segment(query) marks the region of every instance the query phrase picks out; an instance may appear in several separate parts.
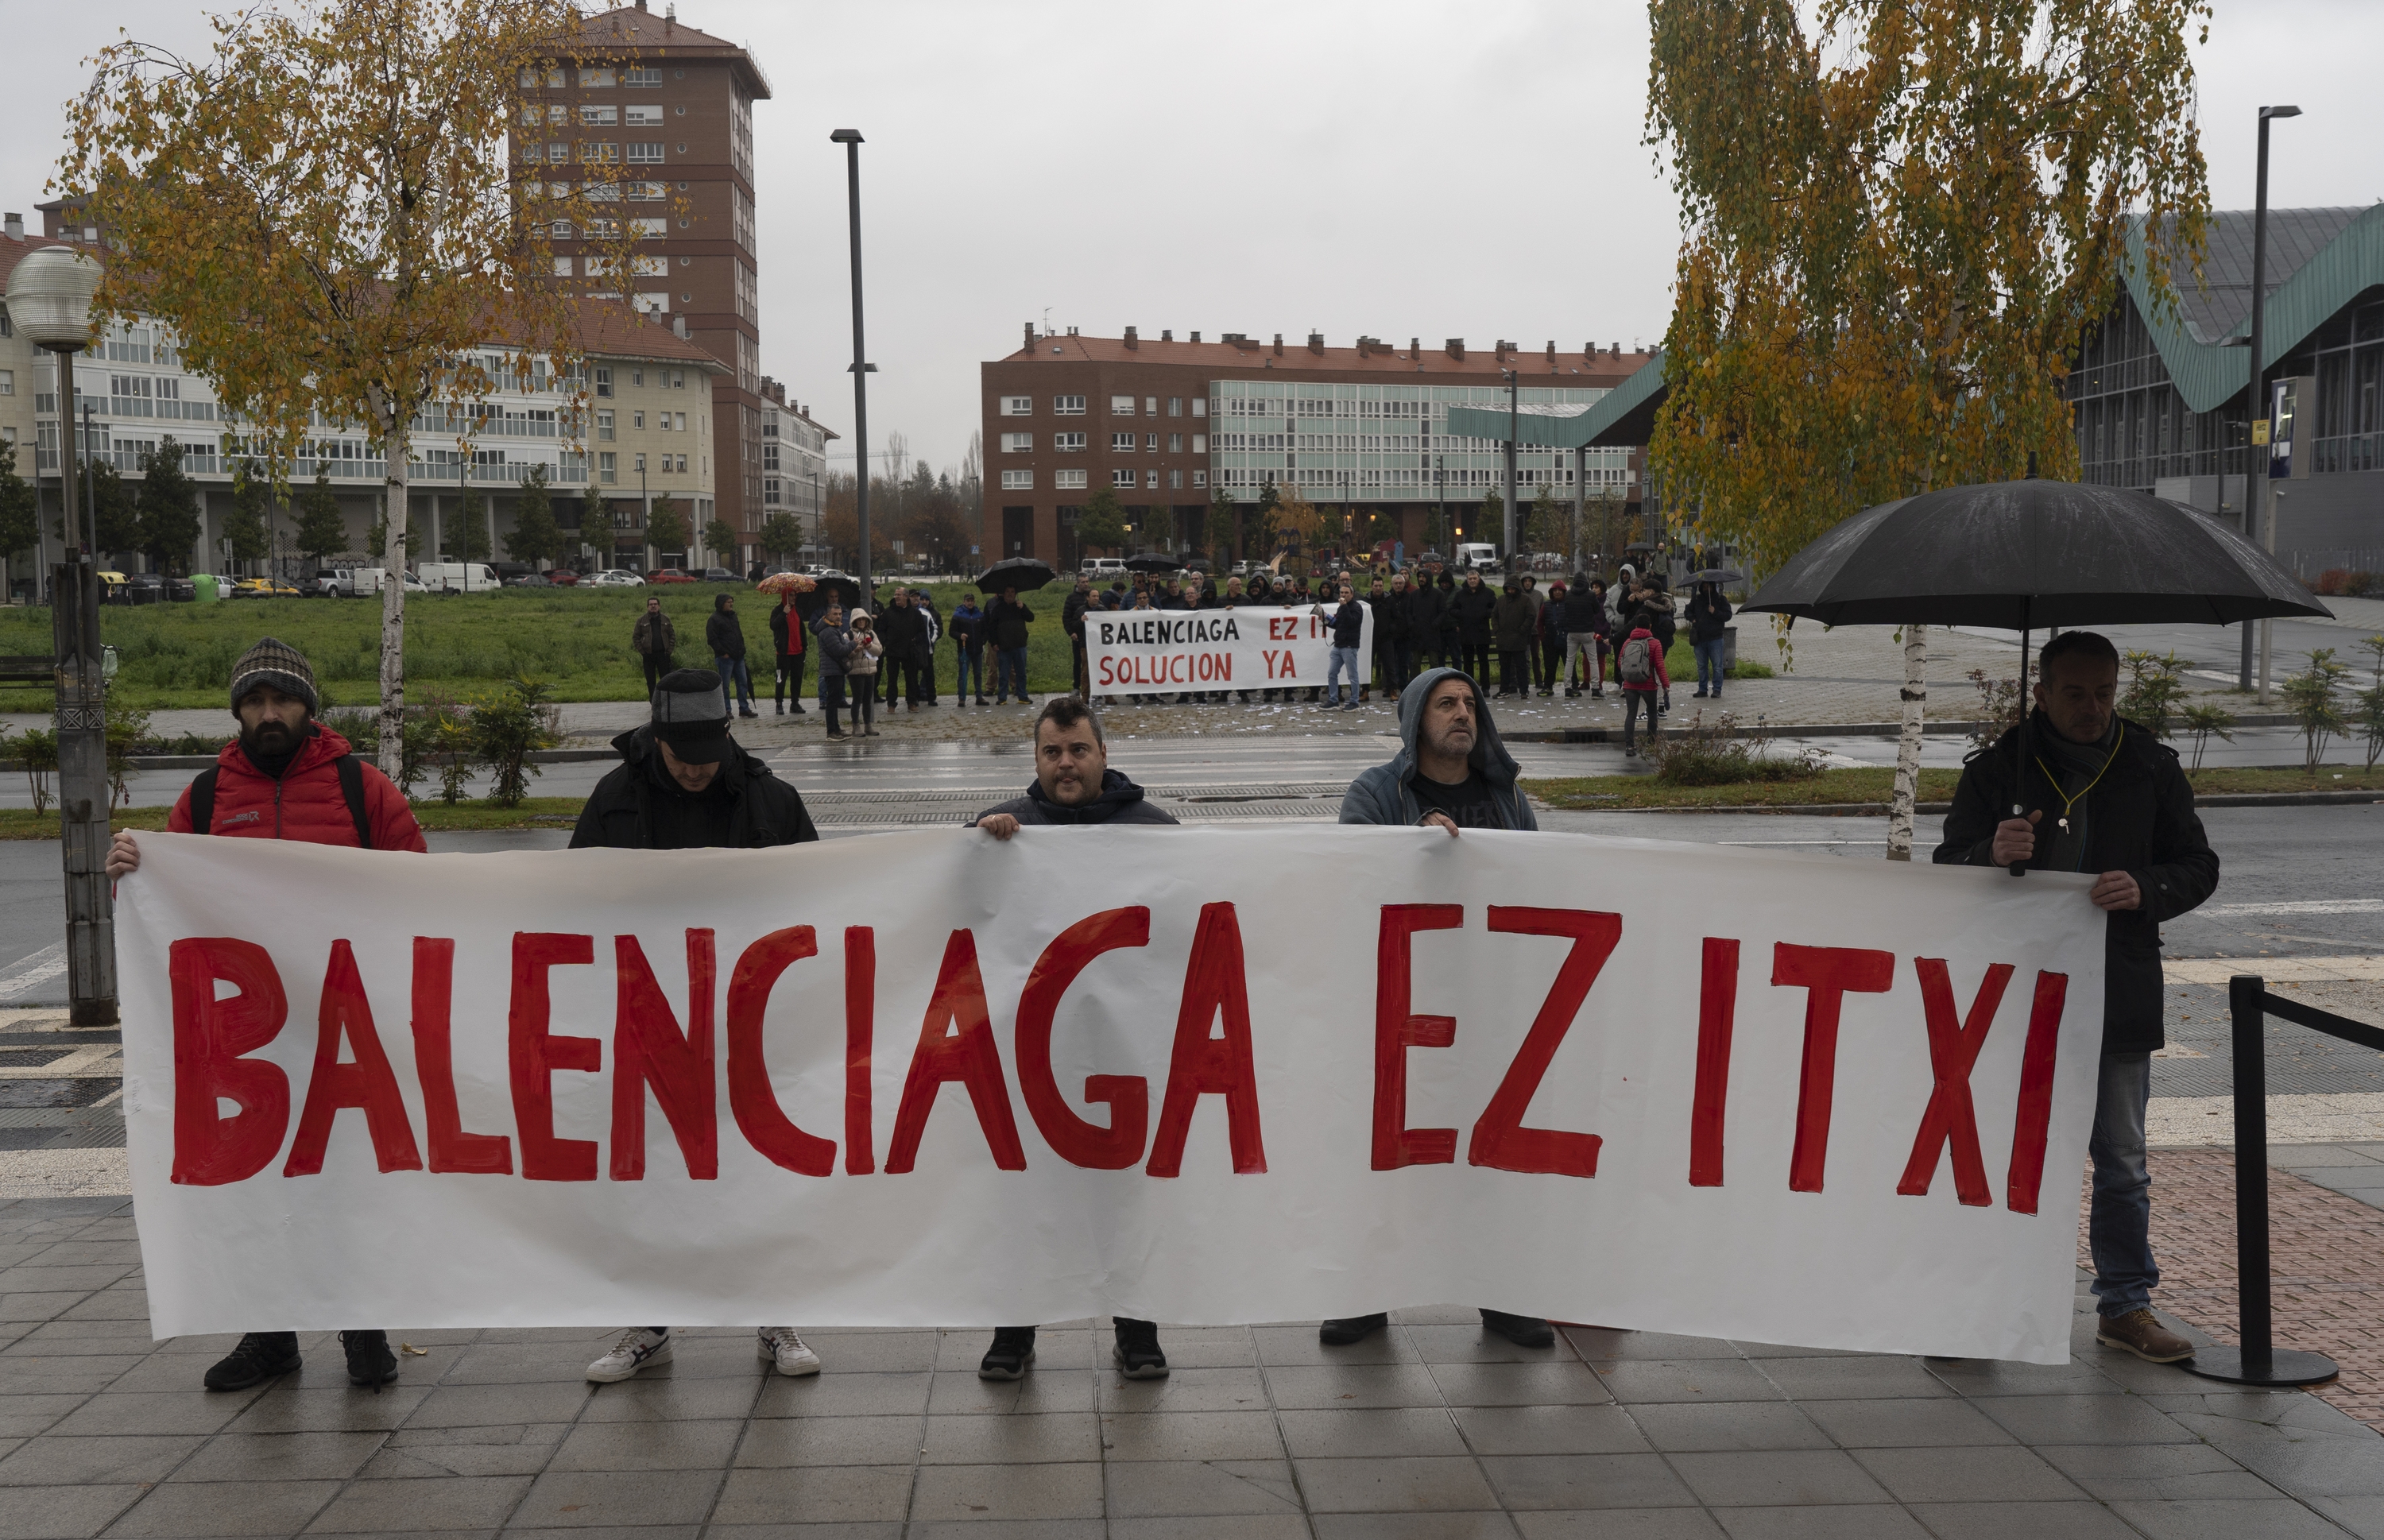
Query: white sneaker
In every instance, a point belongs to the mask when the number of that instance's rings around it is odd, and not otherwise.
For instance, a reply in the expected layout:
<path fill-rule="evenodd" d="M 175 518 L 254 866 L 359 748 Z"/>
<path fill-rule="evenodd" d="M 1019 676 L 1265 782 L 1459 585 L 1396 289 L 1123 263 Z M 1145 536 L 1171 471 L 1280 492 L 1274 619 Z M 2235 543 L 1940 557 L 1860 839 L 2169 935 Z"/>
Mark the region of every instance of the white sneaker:
<path fill-rule="evenodd" d="M 596 1383 L 614 1383 L 627 1380 L 648 1366 L 670 1361 L 672 1355 L 672 1342 L 666 1332 L 645 1328 L 634 1328 L 626 1332 L 610 1350 L 589 1365 L 585 1378 Z"/>
<path fill-rule="evenodd" d="M 786 1327 L 760 1328 L 757 1335 L 758 1356 L 775 1362 L 777 1372 L 791 1377 L 817 1374 L 821 1370 L 821 1360 L 804 1343 L 793 1329 Z"/>

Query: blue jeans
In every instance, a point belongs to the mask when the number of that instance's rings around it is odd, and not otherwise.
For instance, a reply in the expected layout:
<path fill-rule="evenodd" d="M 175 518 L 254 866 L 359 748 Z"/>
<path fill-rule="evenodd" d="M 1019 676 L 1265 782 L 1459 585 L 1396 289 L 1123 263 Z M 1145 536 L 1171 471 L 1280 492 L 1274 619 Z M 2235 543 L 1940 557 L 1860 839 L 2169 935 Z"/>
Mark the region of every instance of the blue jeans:
<path fill-rule="evenodd" d="M 1346 673 L 1348 681 L 1347 698 L 1351 703 L 1355 702 L 1360 679 L 1357 649 L 1335 647 L 1330 650 L 1327 684 L 1323 702 L 1330 707 L 1339 703 L 1341 697 L 1339 681 Z"/>
<path fill-rule="evenodd" d="M 986 677 L 982 648 L 962 648 L 956 649 L 959 662 L 959 696 L 964 704 L 972 693 L 980 698 L 985 694 Z M 972 679 L 975 687 L 972 692 Z"/>
<path fill-rule="evenodd" d="M 1026 685 L 1027 663 L 1027 650 L 1024 646 L 1012 649 L 998 649 L 996 654 L 997 675 L 997 699 L 1006 699 L 1013 687 L 1018 699 L 1023 702 L 1028 700 Z"/>
<path fill-rule="evenodd" d="M 2089 1149 L 2092 1171 L 2089 1224 L 2090 1248 L 2096 1275 L 2092 1286 L 2102 1314 L 2116 1317 L 2147 1305 L 2160 1275 L 2149 1241 L 2149 1178 L 2146 1158 L 2146 1116 L 2149 1089 L 2149 1053 L 2104 1053 L 2101 1058 L 2095 1116 Z"/>
<path fill-rule="evenodd" d="M 1724 663 L 1725 638 L 1718 637 L 1708 640 L 1696 641 L 1693 645 L 1696 664 L 1698 694 L 1720 695 L 1725 675 Z"/>
<path fill-rule="evenodd" d="M 715 664 L 722 681 L 725 714 L 734 710 L 735 706 L 731 700 L 731 688 L 733 684 L 745 708 L 750 710 L 752 701 L 752 689 L 749 668 L 745 659 L 721 655 L 715 657 Z"/>

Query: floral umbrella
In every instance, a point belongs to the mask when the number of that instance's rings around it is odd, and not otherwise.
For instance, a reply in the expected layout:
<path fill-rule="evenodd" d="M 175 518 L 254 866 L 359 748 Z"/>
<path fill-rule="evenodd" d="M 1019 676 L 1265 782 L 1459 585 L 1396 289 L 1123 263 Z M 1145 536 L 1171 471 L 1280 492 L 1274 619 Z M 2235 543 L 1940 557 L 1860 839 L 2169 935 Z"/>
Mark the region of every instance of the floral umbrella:
<path fill-rule="evenodd" d="M 812 577 L 799 573 L 782 572 L 770 575 L 759 580 L 756 585 L 758 590 L 766 593 L 788 593 L 800 594 L 813 591 L 818 586 Z"/>

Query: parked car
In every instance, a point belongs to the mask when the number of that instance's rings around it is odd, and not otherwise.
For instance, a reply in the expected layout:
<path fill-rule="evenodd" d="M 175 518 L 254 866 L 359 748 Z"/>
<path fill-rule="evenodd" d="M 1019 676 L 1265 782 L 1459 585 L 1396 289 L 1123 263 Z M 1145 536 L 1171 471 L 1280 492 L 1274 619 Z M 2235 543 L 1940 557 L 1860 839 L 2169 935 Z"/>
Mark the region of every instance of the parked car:
<path fill-rule="evenodd" d="M 680 568 L 663 568 L 652 573 L 648 579 L 650 583 L 657 585 L 671 584 L 692 584 L 697 580 Z"/>
<path fill-rule="evenodd" d="M 647 580 L 635 573 L 621 569 L 606 569 L 594 575 L 587 580 L 589 587 L 629 587 L 645 586 Z"/>
<path fill-rule="evenodd" d="M 427 588 L 433 592 L 478 592 L 495 590 L 500 586 L 496 574 L 489 565 L 478 563 L 419 563 L 416 573 Z"/>
<path fill-rule="evenodd" d="M 723 567 L 713 566 L 702 569 L 699 578 L 702 582 L 741 584 L 743 580 L 738 578 L 732 570 Z"/>
<path fill-rule="evenodd" d="M 551 585 L 568 587 L 579 586 L 582 582 L 582 577 L 573 569 L 557 567 L 543 575 Z"/>
<path fill-rule="evenodd" d="M 155 573 L 140 573 L 128 576 L 124 584 L 126 602 L 136 605 L 161 602 L 165 600 L 165 581 L 162 575 Z"/>
<path fill-rule="evenodd" d="M 503 587 L 510 589 L 548 587 L 553 585 L 547 575 L 533 571 L 517 575 L 510 575 L 503 578 Z"/>
<path fill-rule="evenodd" d="M 515 580 L 535 571 L 534 567 L 528 563 L 514 561 L 499 561 L 489 564 L 501 586 L 515 586 Z"/>
<path fill-rule="evenodd" d="M 1111 579 L 1124 577 L 1128 574 L 1124 560 L 1119 558 L 1092 558 L 1085 561 L 1081 569 L 1085 576 L 1094 580 L 1095 586 L 1099 587 Z"/>

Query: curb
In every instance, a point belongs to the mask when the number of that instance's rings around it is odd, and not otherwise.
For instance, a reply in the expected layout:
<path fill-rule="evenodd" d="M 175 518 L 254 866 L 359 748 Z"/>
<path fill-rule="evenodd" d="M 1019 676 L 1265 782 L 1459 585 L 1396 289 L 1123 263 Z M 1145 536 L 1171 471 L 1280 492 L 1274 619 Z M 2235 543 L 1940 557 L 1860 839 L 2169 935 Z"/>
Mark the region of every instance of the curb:
<path fill-rule="evenodd" d="M 1534 798 L 1535 804 L 1549 810 L 1574 813 L 1671 813 L 1855 816 L 1885 816 L 1892 809 L 1888 802 L 1807 804 L 1688 804 L 1670 806 L 1594 807 L 1558 808 Z M 2322 805 L 2384 805 L 2384 795 L 2374 791 L 2302 792 L 2215 794 L 2194 798 L 2196 808 Z M 1951 812 L 1951 802 L 1916 802 L 1915 814 L 1943 813 Z"/>
<path fill-rule="evenodd" d="M 1751 739 L 1810 737 L 1897 737 L 1902 730 L 1900 722 L 1821 725 L 1735 724 L 1734 736 Z M 1620 728 L 1591 727 L 1547 728 L 1510 731 L 1501 727 L 1499 736 L 1507 741 L 1550 743 L 1601 743 L 1620 741 Z M 1922 736 L 1935 738 L 1971 736 L 1987 725 L 1981 721 L 1926 720 Z M 2291 717 L 2279 714 L 2238 716 L 2232 725 L 2237 727 L 2273 727 L 2296 726 Z M 1667 716 L 1667 732 L 1680 732 L 1684 726 L 1677 711 Z"/>

